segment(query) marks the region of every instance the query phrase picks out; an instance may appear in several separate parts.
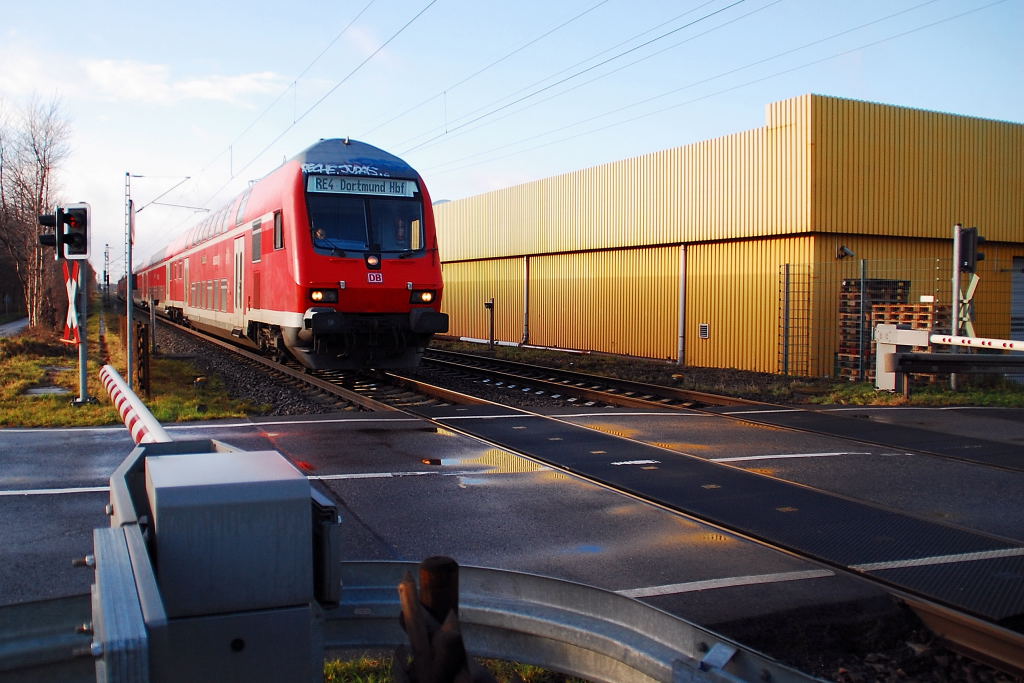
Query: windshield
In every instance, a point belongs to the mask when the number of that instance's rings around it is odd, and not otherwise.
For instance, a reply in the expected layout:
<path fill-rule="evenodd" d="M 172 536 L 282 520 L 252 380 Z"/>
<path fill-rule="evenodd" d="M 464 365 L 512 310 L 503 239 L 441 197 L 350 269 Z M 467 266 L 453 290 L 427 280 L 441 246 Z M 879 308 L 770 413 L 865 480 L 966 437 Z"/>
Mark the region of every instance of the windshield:
<path fill-rule="evenodd" d="M 400 257 L 421 250 L 424 246 L 423 235 L 422 205 L 415 199 L 379 198 L 309 193 L 307 197 L 314 248 L 338 255 L 345 255 L 350 252 L 361 253 L 369 251 Z"/>

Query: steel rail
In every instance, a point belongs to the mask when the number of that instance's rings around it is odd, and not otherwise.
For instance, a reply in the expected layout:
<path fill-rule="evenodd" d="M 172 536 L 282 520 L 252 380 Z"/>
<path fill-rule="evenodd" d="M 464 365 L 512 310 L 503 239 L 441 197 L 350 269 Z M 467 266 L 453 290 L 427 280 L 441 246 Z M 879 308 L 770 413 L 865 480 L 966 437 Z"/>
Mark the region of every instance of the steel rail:
<path fill-rule="evenodd" d="M 424 357 L 425 361 L 449 367 L 473 369 L 519 381 L 528 381 L 576 393 L 588 398 L 631 407 L 664 407 L 693 408 L 695 404 L 723 406 L 764 406 L 771 405 L 760 401 L 714 394 L 579 372 L 482 357 L 457 352 L 429 349 Z M 504 372 L 494 368 L 507 368 L 524 373 Z M 600 391 L 599 386 L 612 387 L 617 391 Z M 628 394 L 656 397 L 651 399 L 639 398 Z M 678 401 L 689 405 L 674 405 L 667 401 Z"/>
<path fill-rule="evenodd" d="M 966 655 L 1005 671 L 1013 676 L 1024 678 L 1024 634 L 970 616 L 931 602 L 921 600 L 914 596 L 905 595 L 900 598 L 916 613 L 927 628 L 952 647 Z"/>

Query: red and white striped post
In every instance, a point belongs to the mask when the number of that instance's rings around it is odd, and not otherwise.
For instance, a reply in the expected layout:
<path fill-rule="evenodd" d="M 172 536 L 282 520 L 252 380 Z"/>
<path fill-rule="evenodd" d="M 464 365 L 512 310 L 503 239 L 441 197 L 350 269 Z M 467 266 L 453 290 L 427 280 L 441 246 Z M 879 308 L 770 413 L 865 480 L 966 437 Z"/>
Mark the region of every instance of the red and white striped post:
<path fill-rule="evenodd" d="M 129 387 L 117 371 L 110 365 L 105 365 L 100 372 L 100 378 L 102 383 L 107 390 L 113 402 L 136 444 L 164 442 L 171 442 L 171 438 L 141 400 Z"/>

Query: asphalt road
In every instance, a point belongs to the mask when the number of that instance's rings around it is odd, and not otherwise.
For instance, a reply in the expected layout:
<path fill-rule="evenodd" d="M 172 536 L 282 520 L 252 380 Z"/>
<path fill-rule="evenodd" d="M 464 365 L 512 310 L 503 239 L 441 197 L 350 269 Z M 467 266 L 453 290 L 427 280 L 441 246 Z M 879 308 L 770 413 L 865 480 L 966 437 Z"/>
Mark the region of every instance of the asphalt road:
<path fill-rule="evenodd" d="M 246 450 L 277 449 L 341 504 L 347 560 L 419 560 L 434 554 L 448 554 L 462 563 L 534 572 L 624 591 L 709 625 L 822 604 L 845 604 L 876 596 L 875 592 L 830 571 L 760 547 L 722 531 L 589 483 L 463 436 L 402 416 L 348 414 L 324 417 L 193 424 L 169 427 L 175 440 L 216 438 Z M 706 415 L 633 413 L 621 410 L 560 412 L 560 419 L 608 433 L 876 503 L 920 516 L 1016 539 L 1024 539 L 1024 474 L 818 436 L 756 426 Z M 0 605 L 88 592 L 92 572 L 71 567 L 71 560 L 91 551 L 91 529 L 108 523 L 103 513 L 108 475 L 133 447 L 125 428 L 0 431 Z M 1019 411 L 985 411 L 976 417 L 1007 439 L 1019 428 Z M 950 421 L 918 411 L 888 414 L 890 419 Z M 966 429 L 972 414 L 963 414 L 956 429 Z"/>
<path fill-rule="evenodd" d="M 28 325 L 28 318 L 24 318 L 19 320 L 13 321 L 8 323 L 0 324 L 0 337 L 7 337 L 15 335 Z"/>
<path fill-rule="evenodd" d="M 401 415 L 348 415 L 170 426 L 174 440 L 215 438 L 247 450 L 277 449 L 340 503 L 346 560 L 420 560 L 436 554 L 450 555 L 463 564 L 527 571 L 577 581 L 638 596 L 709 627 L 800 608 L 853 604 L 879 598 L 879 591 L 783 553 L 767 550 L 741 538 L 465 437 Z M 91 550 L 91 528 L 107 524 L 103 511 L 108 474 L 132 450 L 126 429 L 0 430 L 0 593 L 0 605 L 88 592 L 92 572 L 71 567 L 71 560 Z M 574 416 L 636 432 L 666 421 L 660 417 L 605 414 L 599 417 Z M 691 419 L 677 419 L 677 429 L 690 428 Z"/>

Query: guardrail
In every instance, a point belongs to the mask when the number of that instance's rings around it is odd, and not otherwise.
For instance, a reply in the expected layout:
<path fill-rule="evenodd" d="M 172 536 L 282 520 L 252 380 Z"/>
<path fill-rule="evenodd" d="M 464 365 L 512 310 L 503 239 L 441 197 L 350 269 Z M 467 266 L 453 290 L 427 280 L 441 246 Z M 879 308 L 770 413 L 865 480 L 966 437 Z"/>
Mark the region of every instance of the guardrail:
<path fill-rule="evenodd" d="M 876 344 L 876 362 L 875 383 L 876 389 L 892 391 L 900 390 L 907 397 L 910 393 L 908 373 L 959 373 L 968 374 L 987 373 L 1006 374 L 1024 371 L 1024 354 L 1018 355 L 1011 352 L 1024 352 L 1024 342 L 1016 340 L 970 337 L 936 334 L 927 329 L 917 330 L 894 324 L 878 324 L 873 331 Z M 935 353 L 913 352 L 912 347 L 923 347 L 936 344 L 1005 351 L 1012 353 L 990 354 L 960 353 Z"/>

